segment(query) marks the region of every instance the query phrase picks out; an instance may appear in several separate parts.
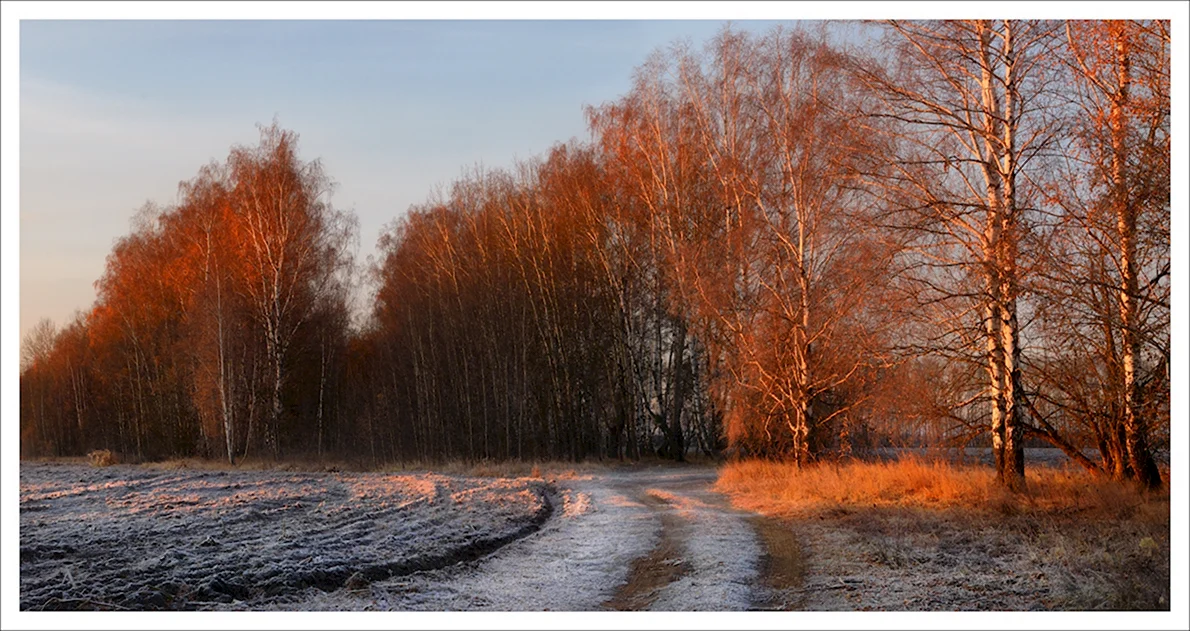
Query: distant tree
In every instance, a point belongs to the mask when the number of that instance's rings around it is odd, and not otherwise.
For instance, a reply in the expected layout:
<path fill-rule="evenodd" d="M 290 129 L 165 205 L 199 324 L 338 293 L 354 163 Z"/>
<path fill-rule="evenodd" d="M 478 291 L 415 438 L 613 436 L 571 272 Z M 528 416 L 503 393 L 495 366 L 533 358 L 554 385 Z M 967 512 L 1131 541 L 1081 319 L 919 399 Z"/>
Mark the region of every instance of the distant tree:
<path fill-rule="evenodd" d="M 254 386 L 243 381 L 249 341 L 245 319 L 246 306 L 238 296 L 234 272 L 239 245 L 233 226 L 226 177 L 219 165 L 213 164 L 204 168 L 196 178 L 180 186 L 181 205 L 174 215 L 173 225 L 187 244 L 184 255 L 190 275 L 186 307 L 186 337 L 193 359 L 193 401 L 203 422 L 204 434 L 210 439 L 222 438 L 222 450 L 231 464 L 235 463 L 238 412 L 242 406 L 240 393 Z"/>
<path fill-rule="evenodd" d="M 23 337 L 21 343 L 20 366 L 22 372 L 28 369 L 37 363 L 46 361 L 52 352 L 57 334 L 55 325 L 51 319 L 42 317 Z"/>
<path fill-rule="evenodd" d="M 243 292 L 264 339 L 269 375 L 270 410 L 265 427 L 265 443 L 275 457 L 281 453 L 280 435 L 284 412 L 283 399 L 291 350 L 299 333 L 309 324 L 320 304 L 340 286 L 342 276 L 350 270 L 350 245 L 355 226 L 351 217 L 334 209 L 326 199 L 331 185 L 318 162 L 302 162 L 297 156 L 297 135 L 274 125 L 262 129 L 258 147 L 234 147 L 228 159 L 230 229 L 236 236 L 240 254 L 236 259 L 237 288 Z"/>
<path fill-rule="evenodd" d="M 20 429 L 22 455 L 33 455 L 45 453 L 51 449 L 53 443 L 51 413 L 54 408 L 53 397 L 57 394 L 49 364 L 53 353 L 58 334 L 53 321 L 47 318 L 43 318 L 22 337 L 20 364 L 20 398 L 21 406 Z"/>
<path fill-rule="evenodd" d="M 235 148 L 226 165 L 212 163 L 180 188 L 180 205 L 166 209 L 147 203 L 134 217 L 131 232 L 117 241 L 96 284 L 98 296 L 95 305 L 56 336 L 47 324 L 36 328 L 23 355 L 28 365 L 22 376 L 22 450 L 27 453 L 75 454 L 93 447 L 113 448 L 131 459 L 223 453 L 230 462 L 247 453 L 254 433 L 253 420 L 262 416 L 275 455 L 279 454 L 279 410 L 288 405 L 298 417 L 284 431 L 290 445 L 320 444 L 328 417 L 338 406 L 327 398 L 336 392 L 335 374 L 348 331 L 347 297 L 355 219 L 330 207 L 323 199 L 328 182 L 317 165 L 296 159 L 296 136 L 274 126 L 263 130 L 259 149 Z M 271 398 L 271 415 L 261 415 L 258 400 Z M 291 372 L 300 376 L 292 386 L 286 379 Z M 311 355 L 315 370 L 305 369 Z"/>

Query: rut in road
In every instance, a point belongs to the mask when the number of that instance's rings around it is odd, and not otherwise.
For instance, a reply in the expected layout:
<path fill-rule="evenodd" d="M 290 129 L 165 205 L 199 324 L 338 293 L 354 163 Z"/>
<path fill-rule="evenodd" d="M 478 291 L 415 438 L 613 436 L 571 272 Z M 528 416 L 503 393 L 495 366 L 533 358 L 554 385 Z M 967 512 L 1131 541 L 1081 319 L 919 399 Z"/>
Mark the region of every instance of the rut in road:
<path fill-rule="evenodd" d="M 747 515 L 730 507 L 725 497 L 710 490 L 715 478 L 714 471 L 671 468 L 640 473 L 620 479 L 621 485 L 632 485 L 636 497 L 655 513 L 661 526 L 660 536 L 652 551 L 634 562 L 628 579 L 603 606 L 609 609 L 679 611 L 752 609 L 758 599 L 757 592 L 765 589 L 760 576 L 762 547 L 756 531 Z"/>
<path fill-rule="evenodd" d="M 758 587 L 754 592 L 752 608 L 757 610 L 784 611 L 803 609 L 806 603 L 804 587 L 809 566 L 807 554 L 791 523 L 786 520 L 758 515 L 750 519 L 763 545 L 759 571 L 760 579 Z"/>
<path fill-rule="evenodd" d="M 615 596 L 603 605 L 608 608 L 621 611 L 645 610 L 656 600 L 660 590 L 691 571 L 690 564 L 685 560 L 686 554 L 683 535 L 678 532 L 684 526 L 670 507 L 670 502 L 654 493 L 645 493 L 639 498 L 643 504 L 659 512 L 662 530 L 657 544 L 648 555 L 635 560 L 630 571 L 628 581 L 619 588 Z"/>

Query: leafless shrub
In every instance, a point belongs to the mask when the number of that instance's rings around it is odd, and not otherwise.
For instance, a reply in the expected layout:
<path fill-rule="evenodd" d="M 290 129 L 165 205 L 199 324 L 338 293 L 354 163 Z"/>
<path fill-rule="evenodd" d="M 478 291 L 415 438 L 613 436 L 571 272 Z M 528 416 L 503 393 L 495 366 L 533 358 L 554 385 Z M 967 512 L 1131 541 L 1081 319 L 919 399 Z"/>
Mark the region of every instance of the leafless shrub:
<path fill-rule="evenodd" d="M 118 463 L 118 459 L 112 451 L 105 449 L 91 450 L 87 455 L 89 461 L 92 466 L 99 467 L 107 467 Z"/>

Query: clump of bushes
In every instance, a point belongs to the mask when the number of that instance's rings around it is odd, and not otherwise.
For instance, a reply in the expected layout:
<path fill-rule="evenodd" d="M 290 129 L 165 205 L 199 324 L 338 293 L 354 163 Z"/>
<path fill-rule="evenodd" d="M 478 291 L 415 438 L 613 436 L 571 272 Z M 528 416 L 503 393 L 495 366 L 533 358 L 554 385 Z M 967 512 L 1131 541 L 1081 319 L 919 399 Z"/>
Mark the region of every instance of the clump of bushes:
<path fill-rule="evenodd" d="M 105 467 L 117 464 L 118 460 L 116 456 L 111 450 L 105 449 L 99 449 L 88 452 L 87 456 L 91 465 L 97 467 Z"/>

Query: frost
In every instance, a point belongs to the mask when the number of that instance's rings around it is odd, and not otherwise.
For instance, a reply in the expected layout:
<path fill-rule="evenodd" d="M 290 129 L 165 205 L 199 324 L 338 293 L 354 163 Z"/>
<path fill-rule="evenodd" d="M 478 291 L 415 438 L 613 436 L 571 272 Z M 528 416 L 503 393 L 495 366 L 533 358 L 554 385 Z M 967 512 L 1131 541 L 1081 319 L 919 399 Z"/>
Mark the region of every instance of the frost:
<path fill-rule="evenodd" d="M 511 544 L 477 562 L 371 584 L 369 593 L 315 593 L 310 600 L 281 608 L 333 610 L 357 610 L 364 609 L 449 611 L 468 610 L 525 611 L 534 610 L 574 611 L 598 609 L 626 579 L 632 560 L 648 552 L 658 535 L 659 525 L 654 514 L 642 504 L 631 500 L 604 480 L 587 479 L 559 482 L 559 509 L 543 529 Z"/>
<path fill-rule="evenodd" d="M 477 557 L 540 528 L 553 510 L 545 484 L 536 480 L 482 480 L 433 475 L 336 474 L 200 471 L 159 472 L 133 467 L 94 468 L 59 464 L 22 464 L 20 529 L 21 601 L 22 609 L 184 609 L 209 608 L 243 601 L 254 606 L 305 598 L 309 590 L 338 590 L 355 576 L 372 581 L 438 568 Z"/>
<path fill-rule="evenodd" d="M 621 470 L 557 481 L 559 509 L 543 529 L 474 562 L 371 584 L 367 592 L 316 593 L 307 601 L 282 605 L 278 608 L 308 610 L 409 610 L 584 611 L 608 609 L 606 604 L 627 581 L 634 561 L 648 554 L 661 538 L 663 509 L 642 502 L 648 494 L 663 498 L 679 516 L 690 573 L 659 590 L 650 610 L 743 610 L 750 606 L 760 550 L 754 531 L 741 514 L 729 508 L 723 498 L 707 490 L 716 473 L 708 469 L 664 469 L 660 471 Z"/>
<path fill-rule="evenodd" d="M 653 489 L 649 493 L 664 500 L 681 518 L 686 557 L 690 571 L 665 587 L 650 606 L 650 610 L 669 611 L 743 610 L 749 608 L 753 599 L 753 587 L 758 581 L 758 567 L 756 562 L 762 551 L 754 530 L 745 520 L 744 514 L 727 507 L 726 502 L 704 489 L 688 488 L 679 494 Z"/>
<path fill-rule="evenodd" d="M 715 470 L 691 467 L 624 468 L 556 480 L 467 478 L 426 473 L 393 475 L 265 472 L 159 471 L 123 466 L 103 468 L 27 463 L 21 467 L 21 605 L 23 609 L 422 610 L 578 611 L 606 609 L 628 583 L 636 565 L 667 537 L 680 541 L 681 577 L 650 592 L 643 602 L 653 610 L 733 610 L 749 608 L 761 550 L 749 521 L 709 489 Z"/>

